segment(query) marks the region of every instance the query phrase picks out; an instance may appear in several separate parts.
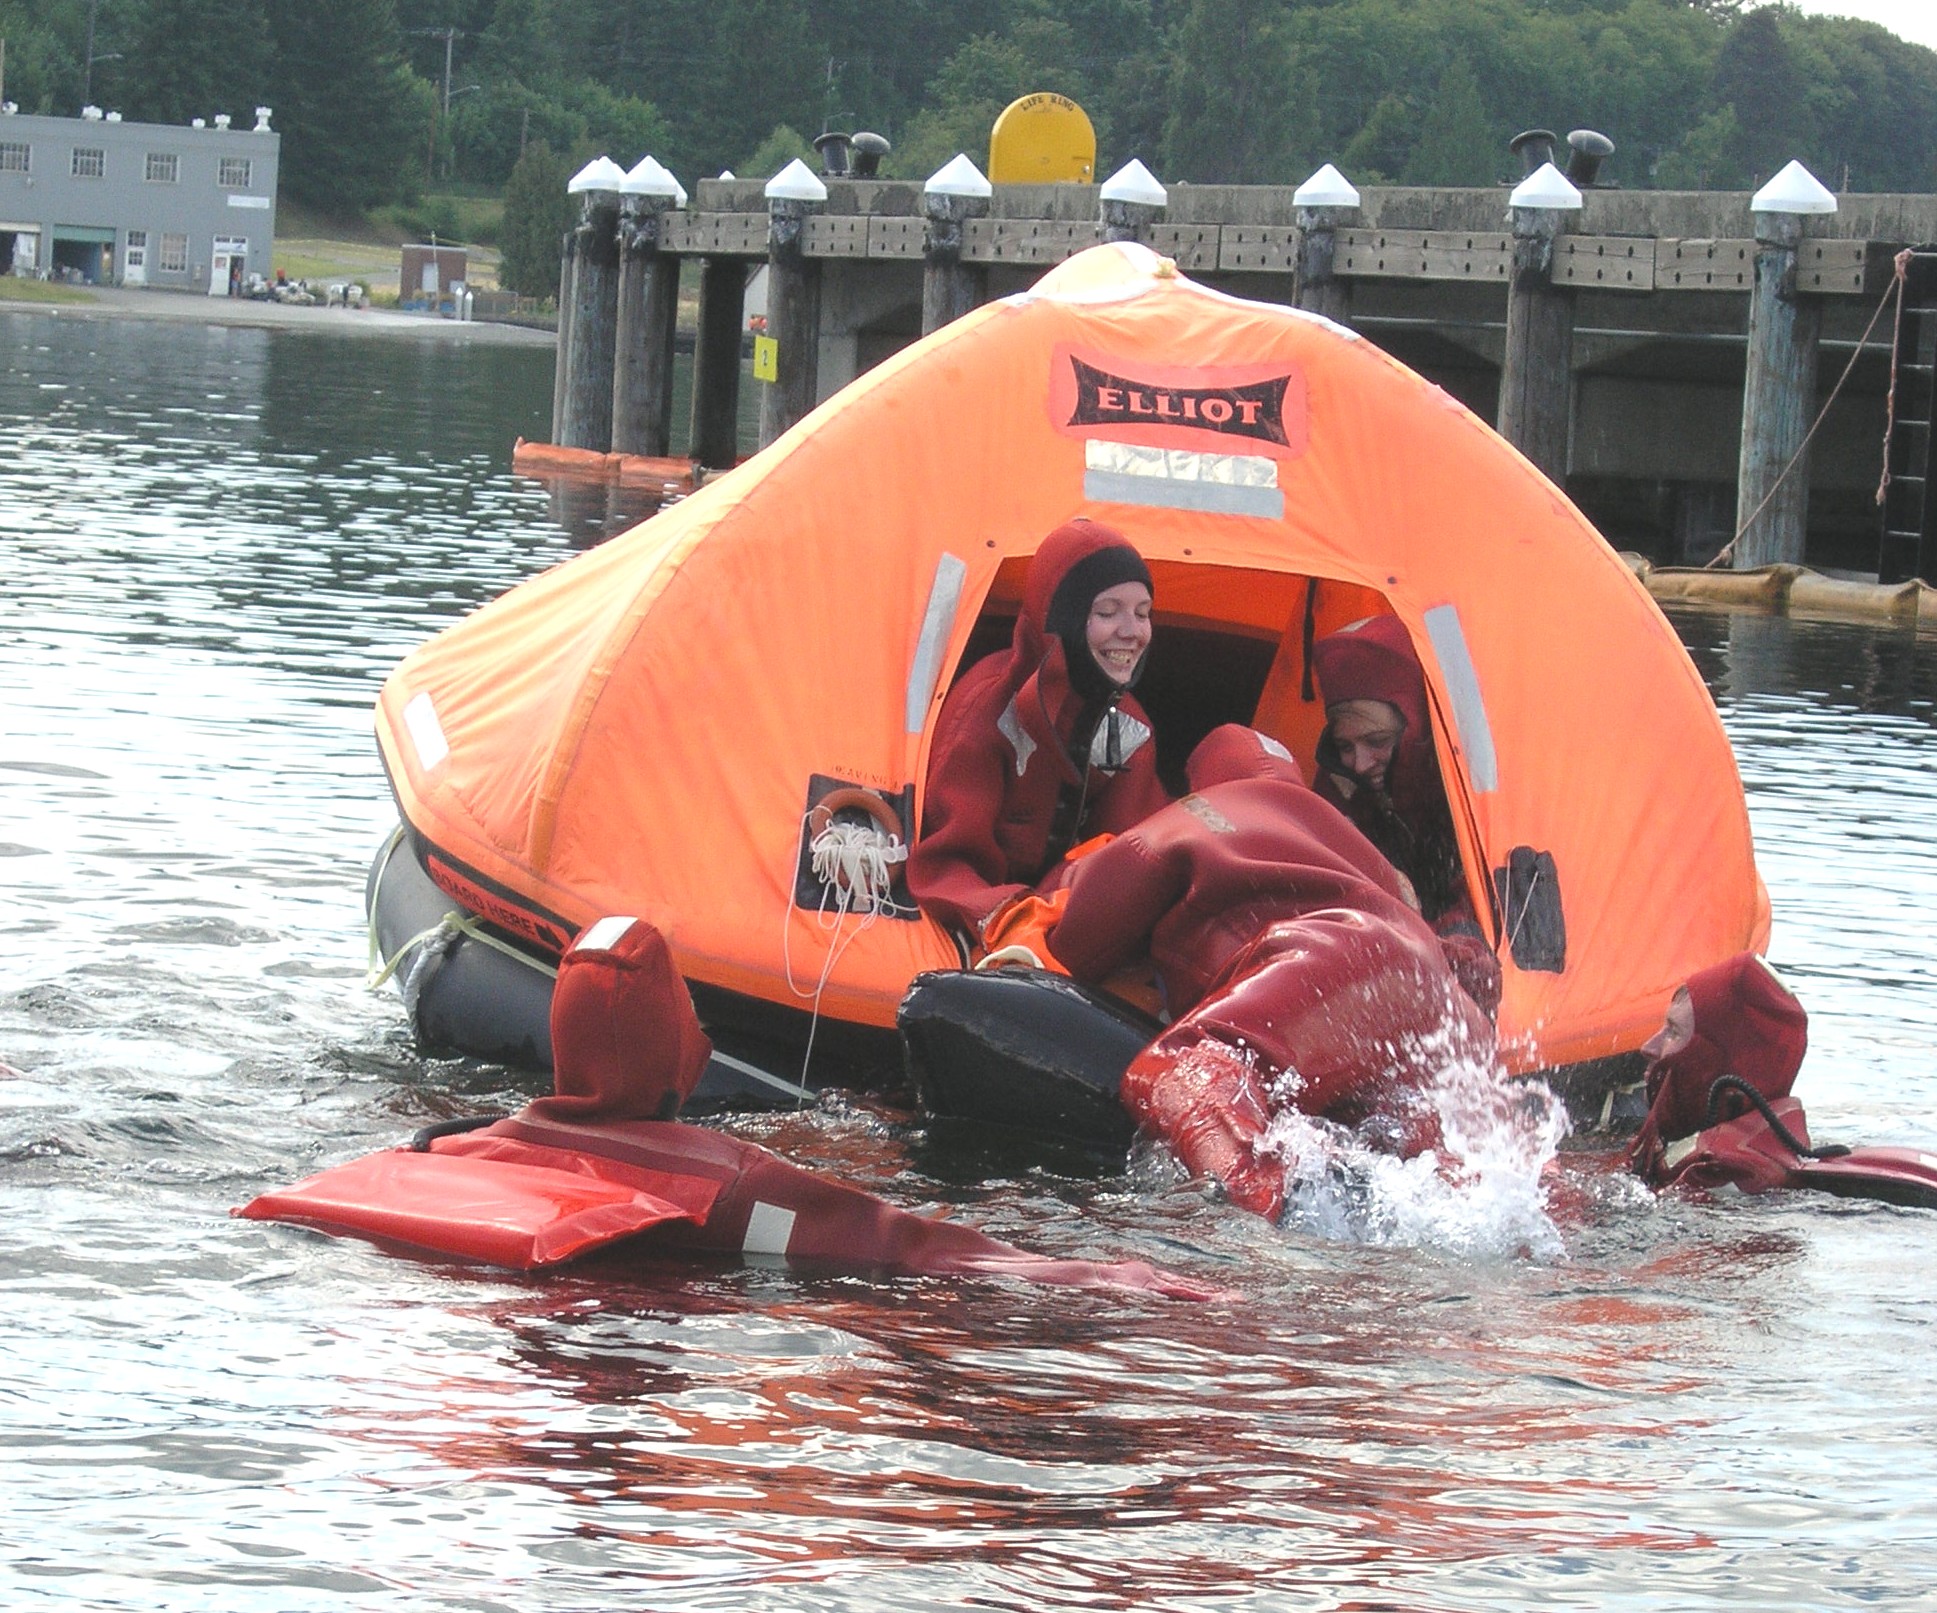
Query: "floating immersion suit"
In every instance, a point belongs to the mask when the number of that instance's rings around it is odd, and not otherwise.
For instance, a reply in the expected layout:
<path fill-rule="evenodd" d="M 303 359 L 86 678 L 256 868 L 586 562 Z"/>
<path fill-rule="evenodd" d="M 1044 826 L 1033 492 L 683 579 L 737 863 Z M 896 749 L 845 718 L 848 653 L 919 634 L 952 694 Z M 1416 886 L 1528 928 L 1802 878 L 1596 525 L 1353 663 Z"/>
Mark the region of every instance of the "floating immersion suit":
<path fill-rule="evenodd" d="M 1084 632 L 1091 602 L 1101 590 L 1130 579 L 1149 583 L 1148 569 L 1120 533 L 1099 523 L 1076 519 L 1050 533 L 1031 562 L 1010 650 L 972 666 L 950 691 L 936 724 L 925 791 L 922 829 L 908 862 L 908 887 L 925 912 L 980 939 L 991 916 L 1016 899 L 1060 883 L 1062 856 L 1073 844 L 1097 834 L 1123 830 L 1168 803 L 1157 773 L 1150 719 L 1133 697 L 1106 677 L 1089 652 Z"/>
<path fill-rule="evenodd" d="M 747 1141 L 668 1119 L 696 1086 L 711 1051 L 662 936 L 642 919 L 607 918 L 587 928 L 562 961 L 551 1017 L 556 1091 L 511 1117 L 462 1129 L 429 1127 L 418 1148 L 373 1155 L 256 1200 L 236 1213 L 375 1237 L 451 1255 L 526 1268 L 553 1264 L 630 1235 L 643 1234 L 641 1248 L 656 1255 L 783 1256 L 792 1262 L 890 1274 L 1012 1276 L 1055 1285 L 1123 1287 L 1185 1298 L 1209 1298 L 1217 1291 L 1142 1263 L 1049 1259 L 1003 1244 L 969 1227 L 913 1214 L 851 1186 L 816 1176 Z"/>
<path fill-rule="evenodd" d="M 1352 1125 L 1377 1117 L 1399 1125 L 1408 1152 L 1431 1142 L 1430 1118 L 1416 1113 L 1419 1090 L 1454 1058 L 1493 1058 L 1492 1026 L 1457 984 L 1433 931 L 1407 903 L 1393 869 L 1355 828 L 1305 786 L 1294 761 L 1271 739 L 1228 725 L 1205 737 L 1187 764 L 1193 793 L 1082 859 L 1072 871 L 1064 915 L 1048 937 L 1051 949 L 1076 978 L 1095 982 L 1147 943 L 1177 1018 L 1128 1068 L 1120 1091 L 1132 1114 L 1195 1172 L 1219 1177 L 1242 1206 L 1273 1216 L 1282 1206 L 1282 1171 L 1254 1155 L 1276 1101 Z"/>
<path fill-rule="evenodd" d="M 1328 727 L 1318 747 L 1317 793 L 1338 807 L 1413 884 L 1425 917 L 1448 942 L 1448 954 L 1465 989 L 1491 1014 L 1498 1006 L 1501 988 L 1500 967 L 1473 909 L 1433 740 L 1423 672 L 1405 625 L 1396 615 L 1367 617 L 1319 640 L 1312 647 L 1312 669 L 1328 708 L 1345 701 L 1374 700 L 1396 709 L 1404 726 L 1380 787 L 1354 777 L 1342 765 Z"/>
<path fill-rule="evenodd" d="M 1732 1185 L 1746 1192 L 1795 1187 L 1937 1208 L 1937 1153 L 1904 1147 L 1812 1147 L 1802 1106 L 1790 1093 L 1808 1044 L 1806 1011 L 1761 958 L 1745 952 L 1692 976 L 1683 988 L 1692 1012 L 1692 1033 L 1680 1048 L 1653 1059 L 1646 1074 L 1649 1111 L 1627 1153 L 1629 1167 L 1656 1187 Z"/>

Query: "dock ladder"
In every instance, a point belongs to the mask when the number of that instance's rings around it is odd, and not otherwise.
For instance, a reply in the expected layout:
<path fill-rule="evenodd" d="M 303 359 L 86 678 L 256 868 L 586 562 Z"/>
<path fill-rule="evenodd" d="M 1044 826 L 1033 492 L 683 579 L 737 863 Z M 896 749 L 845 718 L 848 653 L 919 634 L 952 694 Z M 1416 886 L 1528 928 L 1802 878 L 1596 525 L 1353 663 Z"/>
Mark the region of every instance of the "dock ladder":
<path fill-rule="evenodd" d="M 1937 247 L 1920 247 L 1909 255 L 1896 334 L 1893 369 L 1895 396 L 1885 454 L 1886 482 L 1881 494 L 1881 524 L 1878 570 L 1881 583 L 1899 583 L 1915 578 L 1937 583 L 1937 500 L 1930 493 L 1933 477 L 1937 477 L 1937 438 L 1931 423 L 1937 416 Z"/>

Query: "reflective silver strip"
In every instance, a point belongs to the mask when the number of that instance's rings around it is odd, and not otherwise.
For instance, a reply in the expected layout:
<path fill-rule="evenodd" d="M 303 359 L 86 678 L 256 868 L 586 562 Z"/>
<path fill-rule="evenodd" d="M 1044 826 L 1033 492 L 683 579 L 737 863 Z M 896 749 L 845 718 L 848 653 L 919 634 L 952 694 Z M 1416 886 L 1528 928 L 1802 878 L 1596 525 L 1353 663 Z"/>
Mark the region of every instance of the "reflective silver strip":
<path fill-rule="evenodd" d="M 1487 793 L 1498 789 L 1497 754 L 1479 683 L 1455 605 L 1448 604 L 1426 610 L 1424 622 L 1449 695 L 1461 748 L 1465 757 L 1468 782 L 1475 793 Z"/>
<path fill-rule="evenodd" d="M 402 713 L 407 730 L 417 751 L 420 768 L 427 773 L 435 769 L 449 754 L 449 747 L 430 694 L 426 691 L 415 695 L 405 706 Z"/>
<path fill-rule="evenodd" d="M 751 1255 L 785 1256 L 797 1216 L 796 1211 L 757 1200 L 750 1214 L 743 1243 L 743 1253 Z"/>
<path fill-rule="evenodd" d="M 573 951 L 584 952 L 609 950 L 618 943 L 638 920 L 632 916 L 610 915 L 600 919 L 584 932 Z"/>
<path fill-rule="evenodd" d="M 1284 498 L 1280 489 L 1151 477 L 1107 471 L 1087 470 L 1084 479 L 1084 496 L 1088 501 L 1185 510 L 1203 513 L 1279 519 L 1284 515 Z"/>
<path fill-rule="evenodd" d="M 906 687 L 905 732 L 917 735 L 924 730 L 941 669 L 942 657 L 953 624 L 967 572 L 965 561 L 945 551 L 938 560 Z"/>

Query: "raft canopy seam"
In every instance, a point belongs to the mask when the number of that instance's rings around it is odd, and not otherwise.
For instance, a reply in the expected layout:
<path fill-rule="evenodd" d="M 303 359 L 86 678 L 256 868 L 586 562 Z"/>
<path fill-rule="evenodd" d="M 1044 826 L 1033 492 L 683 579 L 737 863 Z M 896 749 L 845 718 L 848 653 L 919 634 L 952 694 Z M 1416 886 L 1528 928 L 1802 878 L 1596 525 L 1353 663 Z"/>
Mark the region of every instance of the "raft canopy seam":
<path fill-rule="evenodd" d="M 1466 754 L 1468 779 L 1474 793 L 1491 793 L 1498 789 L 1498 765 L 1496 748 L 1479 681 L 1456 606 L 1447 604 L 1428 608 L 1422 616 L 1451 701 L 1462 750 Z"/>

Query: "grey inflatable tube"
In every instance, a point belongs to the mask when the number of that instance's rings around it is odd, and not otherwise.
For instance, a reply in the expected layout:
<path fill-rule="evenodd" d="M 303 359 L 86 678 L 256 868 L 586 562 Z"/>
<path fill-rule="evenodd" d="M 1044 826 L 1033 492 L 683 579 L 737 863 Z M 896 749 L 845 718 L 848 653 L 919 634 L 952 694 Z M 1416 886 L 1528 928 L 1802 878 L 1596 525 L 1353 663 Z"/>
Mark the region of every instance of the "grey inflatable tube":
<path fill-rule="evenodd" d="M 445 925 L 447 916 L 471 920 L 460 904 L 434 884 L 399 830 L 379 849 L 366 882 L 366 910 L 379 952 L 402 996 L 421 1046 L 544 1071 L 551 1069 L 550 1011 L 554 974 L 547 966 Z M 795 1079 L 716 1049 L 688 1107 L 723 1107 L 800 1102 L 814 1095 Z"/>

